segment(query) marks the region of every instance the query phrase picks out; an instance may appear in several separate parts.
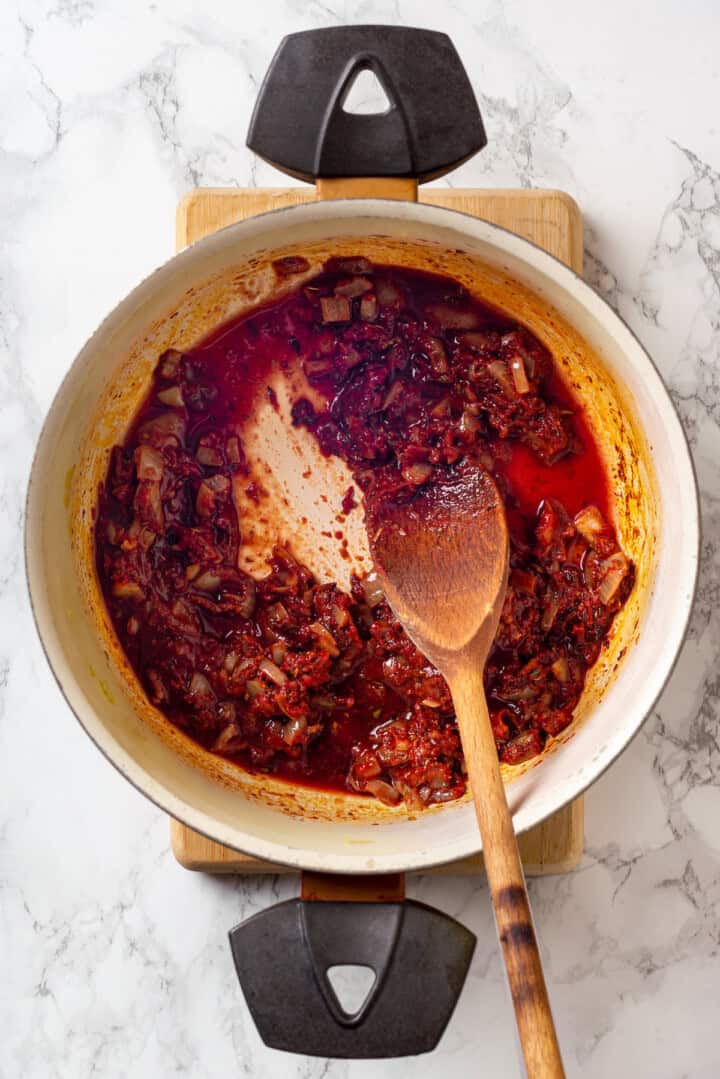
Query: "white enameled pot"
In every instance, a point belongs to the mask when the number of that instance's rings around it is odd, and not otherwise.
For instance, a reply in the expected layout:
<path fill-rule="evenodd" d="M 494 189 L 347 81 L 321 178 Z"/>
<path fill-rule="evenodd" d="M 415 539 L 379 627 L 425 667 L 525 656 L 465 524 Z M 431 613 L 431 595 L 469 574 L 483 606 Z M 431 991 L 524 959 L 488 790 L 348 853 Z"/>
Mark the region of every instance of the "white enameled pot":
<path fill-rule="evenodd" d="M 279 290 L 270 263 L 291 252 L 307 256 L 312 272 L 331 254 L 363 254 L 374 260 L 445 272 L 531 328 L 550 348 L 562 374 L 580 398 L 601 445 L 615 496 L 615 522 L 623 547 L 636 564 L 637 583 L 588 682 L 573 725 L 530 765 L 508 774 L 508 794 L 518 833 L 530 828 L 580 794 L 624 749 L 652 708 L 674 665 L 688 622 L 697 574 L 699 527 L 696 487 L 687 442 L 666 388 L 643 347 L 610 307 L 571 270 L 532 244 L 479 219 L 417 203 L 361 198 L 301 205 L 260 216 L 229 227 L 188 248 L 146 279 L 110 314 L 78 355 L 54 400 L 40 438 L 29 487 L 26 530 L 27 573 L 36 622 L 49 661 L 67 701 L 96 745 L 127 779 L 165 811 L 213 839 L 269 861 L 331 872 L 368 873 L 418 869 L 476 853 L 481 845 L 469 801 L 435 808 L 411 819 L 402 808 L 392 810 L 356 796 L 295 789 L 266 777 L 255 777 L 200 750 L 172 728 L 148 702 L 121 653 L 99 594 L 92 551 L 93 510 L 111 446 L 120 440 L 147 387 L 157 355 L 169 346 L 189 347 L 217 325 Z"/>

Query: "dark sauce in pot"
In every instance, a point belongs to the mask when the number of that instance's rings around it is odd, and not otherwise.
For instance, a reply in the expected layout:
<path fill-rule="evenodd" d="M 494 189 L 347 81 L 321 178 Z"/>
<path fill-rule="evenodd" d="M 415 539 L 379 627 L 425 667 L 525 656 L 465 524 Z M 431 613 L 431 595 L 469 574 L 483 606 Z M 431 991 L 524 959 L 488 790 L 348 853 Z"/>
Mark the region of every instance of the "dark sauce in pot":
<path fill-rule="evenodd" d="M 366 792 L 391 805 L 403 800 L 415 808 L 456 798 L 466 790 L 462 754 L 447 686 L 394 620 L 373 579 L 354 579 L 350 593 L 316 581 L 279 538 L 265 578 L 253 580 L 236 565 L 241 533 L 232 490 L 250 483 L 242 443 L 243 429 L 272 369 L 302 368 L 315 393 L 293 401 L 293 424 L 308 428 L 324 453 L 345 459 L 356 482 L 342 500 L 347 514 L 362 497 L 405 500 L 469 460 L 493 471 L 504 497 L 511 536 L 511 574 L 501 622 L 485 677 L 498 754 L 509 765 L 530 759 L 570 723 L 586 677 L 632 587 L 635 571 L 620 549 L 610 519 L 610 498 L 605 471 L 588 423 L 554 368 L 551 355 L 528 330 L 475 300 L 451 279 L 390 266 L 373 266 L 359 258 L 330 261 L 324 272 L 285 297 L 226 326 L 189 353 L 169 352 L 159 358 L 151 389 L 122 445 L 115 447 L 101 497 L 96 529 L 97 569 L 115 631 L 150 699 L 172 722 L 205 747 L 254 771 L 267 771 L 299 783 Z"/>

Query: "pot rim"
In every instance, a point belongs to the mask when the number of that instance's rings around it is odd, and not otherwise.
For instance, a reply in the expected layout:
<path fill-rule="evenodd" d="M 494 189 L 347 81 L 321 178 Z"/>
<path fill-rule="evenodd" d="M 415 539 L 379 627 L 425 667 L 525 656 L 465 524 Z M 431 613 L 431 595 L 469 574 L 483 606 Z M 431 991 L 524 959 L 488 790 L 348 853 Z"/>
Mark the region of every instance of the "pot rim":
<path fill-rule="evenodd" d="M 326 854 L 262 839 L 247 831 L 247 847 L 224 835 L 226 827 L 207 813 L 194 809 L 159 781 L 109 737 L 105 745 L 84 721 L 52 660 L 33 590 L 39 586 L 32 574 L 31 529 L 38 513 L 32 504 L 36 497 L 38 464 L 53 413 L 78 359 L 97 336 L 101 335 L 119 306 L 140 290 L 160 279 L 170 266 L 197 257 L 198 249 L 209 250 L 214 243 L 227 242 L 228 233 L 262 234 L 266 219 L 309 217 L 321 220 L 368 216 L 420 222 L 470 233 L 502 253 L 515 256 L 531 269 L 544 274 L 601 322 L 615 324 L 646 369 L 654 399 L 665 409 L 669 437 L 680 452 L 676 463 L 692 486 L 692 518 L 683 522 L 691 540 L 677 592 L 678 617 L 673 620 L 672 658 L 643 707 L 643 714 L 630 723 L 625 715 L 614 734 L 587 768 L 583 769 L 573 787 L 555 803 L 542 807 L 518 829 L 518 835 L 530 830 L 574 800 L 597 780 L 627 747 L 654 708 L 674 670 L 686 638 L 698 581 L 700 542 L 700 506 L 696 472 L 687 437 L 674 402 L 652 358 L 628 324 L 579 273 L 535 243 L 503 227 L 460 211 L 416 202 L 363 198 L 313 202 L 278 208 L 229 225 L 189 245 L 146 276 L 110 311 L 84 344 L 64 376 L 45 417 L 33 458 L 25 504 L 24 551 L 25 572 L 33 618 L 44 653 L 61 693 L 86 734 L 117 771 L 156 806 L 205 837 L 268 862 L 299 869 L 366 874 L 421 870 L 480 853 L 482 846 L 477 831 L 447 850 L 430 843 L 409 854 L 379 854 L 362 863 L 356 854 Z"/>

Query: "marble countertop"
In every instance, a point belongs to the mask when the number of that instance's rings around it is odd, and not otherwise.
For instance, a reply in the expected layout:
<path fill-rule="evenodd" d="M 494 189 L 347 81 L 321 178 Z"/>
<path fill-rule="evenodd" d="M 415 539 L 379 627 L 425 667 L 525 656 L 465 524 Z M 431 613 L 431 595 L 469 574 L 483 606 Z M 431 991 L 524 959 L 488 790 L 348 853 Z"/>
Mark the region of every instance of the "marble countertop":
<path fill-rule="evenodd" d="M 370 21 L 426 26 L 450 32 L 467 66 L 486 119 L 490 148 L 445 181 L 460 186 L 559 186 L 574 195 L 586 216 L 586 276 L 631 325 L 663 371 L 690 437 L 702 490 L 704 527 L 702 580 L 689 637 L 664 697 L 628 750 L 587 796 L 586 855 L 573 875 L 531 882 L 531 892 L 568 1072 L 574 1076 L 700 1077 L 720 1074 L 717 1003 L 720 980 L 720 677 L 716 663 L 720 638 L 720 129 L 719 12 L 712 0 L 581 5 L 561 0 L 451 0 L 446 4 L 397 0 L 265 0 L 261 5 L 191 0 L 8 0 L 0 6 L 0 632 L 0 1069 L 3 1079 L 218 1076 L 385 1079 L 405 1074 L 408 1063 L 324 1061 L 271 1052 L 261 1044 L 237 986 L 226 941 L 227 928 L 296 889 L 291 879 L 214 880 L 180 870 L 169 851 L 167 819 L 126 784 L 91 746 L 59 695 L 37 643 L 25 593 L 20 540 L 26 479 L 39 426 L 65 370 L 88 334 L 133 284 L 172 253 L 175 202 L 192 186 L 278 184 L 279 174 L 251 157 L 243 142 L 257 87 L 282 33 L 317 26 Z M 481 880 L 412 878 L 409 893 L 457 916 L 478 934 L 477 951 L 460 1005 L 437 1051 L 412 1062 L 415 1076 L 516 1075 L 517 1057 L 485 886 Z"/>

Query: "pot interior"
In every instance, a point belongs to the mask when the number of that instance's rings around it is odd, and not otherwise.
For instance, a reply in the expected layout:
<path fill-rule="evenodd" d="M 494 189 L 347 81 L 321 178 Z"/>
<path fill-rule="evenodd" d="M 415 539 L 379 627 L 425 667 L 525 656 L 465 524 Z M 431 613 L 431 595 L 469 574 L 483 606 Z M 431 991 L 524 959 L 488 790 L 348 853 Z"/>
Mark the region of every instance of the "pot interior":
<path fill-rule="evenodd" d="M 82 351 L 57 397 L 43 433 L 32 477 L 28 511 L 28 570 L 36 615 L 50 661 L 70 703 L 97 744 L 128 777 L 169 812 L 217 840 L 267 859 L 309 866 L 364 871 L 420 866 L 467 855 L 481 847 L 468 798 L 412 817 L 402 806 L 392 809 L 362 797 L 295 786 L 267 775 L 256 776 L 199 748 L 151 706 L 125 658 L 110 625 L 95 574 L 92 522 L 111 447 L 121 439 L 146 392 L 157 357 L 167 348 L 189 349 L 222 323 L 299 283 L 279 284 L 270 264 L 278 257 L 302 253 L 314 274 L 329 256 L 361 254 L 376 262 L 429 270 L 456 278 L 477 296 L 525 324 L 552 351 L 558 369 L 581 402 L 601 448 L 615 500 L 615 523 L 620 543 L 636 567 L 636 585 L 590 675 L 572 725 L 525 766 L 505 770 L 518 832 L 532 826 L 582 790 L 622 748 L 651 706 L 678 648 L 693 588 L 696 552 L 691 529 L 678 529 L 677 512 L 696 522 L 692 472 L 681 429 L 657 374 L 637 342 L 606 306 L 570 271 L 532 245 L 477 219 L 425 206 L 361 200 L 349 203 L 314 204 L 269 214 L 223 230 L 182 253 L 137 288 L 107 319 Z M 278 438 L 270 414 L 258 417 L 255 459 L 270 466 L 277 485 L 276 515 L 257 532 L 253 560 L 280 534 L 319 578 L 347 581 L 348 565 L 319 540 L 327 505 L 318 496 L 329 488 L 340 496 L 349 483 L 342 464 L 320 458 L 313 446 Z M 366 542 L 358 513 L 349 538 L 354 567 L 367 568 Z M 299 460 L 314 452 L 312 485 L 299 483 Z M 664 636 L 656 616 L 672 627 Z M 310 524 L 298 529 L 300 509 Z"/>

